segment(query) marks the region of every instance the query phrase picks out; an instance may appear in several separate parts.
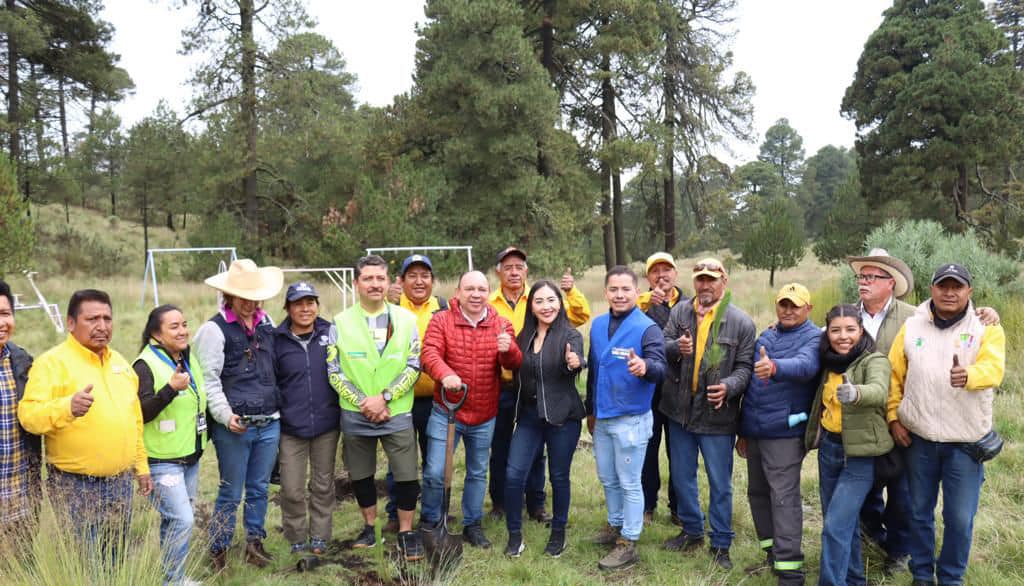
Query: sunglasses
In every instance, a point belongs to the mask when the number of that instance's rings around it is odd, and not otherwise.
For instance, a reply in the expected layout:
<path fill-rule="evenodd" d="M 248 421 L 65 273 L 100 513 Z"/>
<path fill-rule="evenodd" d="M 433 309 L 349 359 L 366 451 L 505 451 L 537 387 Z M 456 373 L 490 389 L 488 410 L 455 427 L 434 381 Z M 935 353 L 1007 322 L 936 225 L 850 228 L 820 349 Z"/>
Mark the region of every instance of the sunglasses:
<path fill-rule="evenodd" d="M 702 263 L 694 266 L 693 268 L 693 272 L 698 272 L 706 270 L 718 272 L 723 272 L 723 268 L 720 264 L 706 263 Z"/>

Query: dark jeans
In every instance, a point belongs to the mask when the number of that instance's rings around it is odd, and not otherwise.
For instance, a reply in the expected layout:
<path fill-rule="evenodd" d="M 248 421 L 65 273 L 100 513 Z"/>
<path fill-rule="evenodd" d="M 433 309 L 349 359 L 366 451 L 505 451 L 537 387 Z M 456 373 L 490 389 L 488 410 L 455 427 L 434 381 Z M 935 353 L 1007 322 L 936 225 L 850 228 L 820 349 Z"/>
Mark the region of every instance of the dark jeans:
<path fill-rule="evenodd" d="M 128 538 L 132 512 L 133 476 L 130 471 L 109 477 L 96 477 L 64 472 L 50 465 L 47 479 L 50 497 L 58 516 L 58 522 L 71 529 L 84 544 L 83 548 L 102 563 L 108 561 L 118 566 Z"/>
<path fill-rule="evenodd" d="M 910 495 L 907 475 L 905 471 L 882 487 L 873 487 L 867 496 L 860 513 L 860 520 L 863 531 L 885 551 L 888 557 L 896 559 L 909 554 L 910 522 Z M 883 488 L 886 492 L 883 499 Z"/>
<path fill-rule="evenodd" d="M 660 451 L 662 440 L 662 435 L 664 432 L 666 452 L 669 463 L 669 475 L 667 487 L 669 511 L 674 514 L 677 510 L 675 493 L 673 489 L 673 478 L 671 460 L 671 443 L 669 439 L 669 433 L 668 418 L 655 407 L 652 411 L 653 417 L 653 434 L 648 442 L 641 479 L 644 496 L 644 512 L 653 512 L 657 507 L 658 493 L 661 487 L 660 468 Z"/>
<path fill-rule="evenodd" d="M 413 426 L 415 431 L 421 458 L 421 473 L 426 464 L 427 446 L 427 426 L 433 406 L 433 397 L 415 397 L 412 408 Z M 394 492 L 394 478 L 389 466 L 386 478 L 386 485 L 388 496 L 386 507 L 388 519 L 397 521 L 397 505 Z"/>
<path fill-rule="evenodd" d="M 516 392 L 503 391 L 500 396 L 498 412 L 495 421 L 494 435 L 492 440 L 489 466 L 490 474 L 488 489 L 492 504 L 496 508 L 508 509 L 504 505 L 504 500 L 509 451 L 515 424 Z M 525 490 L 527 510 L 531 512 L 545 507 L 545 493 L 544 450 L 539 450 L 529 474 Z"/>
<path fill-rule="evenodd" d="M 540 419 L 536 406 L 523 406 L 519 413 L 519 419 L 510 444 L 504 500 L 506 507 L 506 524 L 509 532 L 520 532 L 522 524 L 522 505 L 526 484 L 537 455 L 547 446 L 550 476 L 552 487 L 552 529 L 564 529 L 567 523 L 570 500 L 570 473 L 572 461 L 581 432 L 581 422 L 577 420 L 567 420 L 561 425 L 553 425 Z"/>
<path fill-rule="evenodd" d="M 819 470 L 819 489 L 823 512 L 822 545 L 820 564 L 819 586 L 854 586 L 866 584 L 861 552 L 858 516 L 866 494 L 873 484 L 874 472 L 874 457 L 847 457 L 838 434 L 824 433 L 820 443 L 818 456 Z"/>

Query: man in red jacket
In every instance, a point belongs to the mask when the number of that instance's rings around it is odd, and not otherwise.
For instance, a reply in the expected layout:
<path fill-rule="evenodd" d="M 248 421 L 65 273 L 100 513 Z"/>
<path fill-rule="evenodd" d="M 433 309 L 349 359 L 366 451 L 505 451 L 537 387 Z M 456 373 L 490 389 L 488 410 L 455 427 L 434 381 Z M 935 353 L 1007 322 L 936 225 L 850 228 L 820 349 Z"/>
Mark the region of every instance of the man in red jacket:
<path fill-rule="evenodd" d="M 437 525 L 441 514 L 445 452 L 447 433 L 447 412 L 440 399 L 442 392 L 457 391 L 464 383 L 468 388 L 466 401 L 456 414 L 455 444 L 461 437 L 465 445 L 466 474 L 462 500 L 464 537 L 473 546 L 484 548 L 491 547 L 481 527 L 489 455 L 498 407 L 501 367 L 510 370 L 519 368 L 523 356 L 514 340 L 513 325 L 488 304 L 489 284 L 484 274 L 478 271 L 469 271 L 460 278 L 455 299 L 449 300 L 449 309 L 435 313 L 427 328 L 422 347 L 421 360 L 423 370 L 436 381 L 434 407 L 427 426 L 428 444 L 426 464 L 423 472 L 422 523 L 425 527 Z"/>

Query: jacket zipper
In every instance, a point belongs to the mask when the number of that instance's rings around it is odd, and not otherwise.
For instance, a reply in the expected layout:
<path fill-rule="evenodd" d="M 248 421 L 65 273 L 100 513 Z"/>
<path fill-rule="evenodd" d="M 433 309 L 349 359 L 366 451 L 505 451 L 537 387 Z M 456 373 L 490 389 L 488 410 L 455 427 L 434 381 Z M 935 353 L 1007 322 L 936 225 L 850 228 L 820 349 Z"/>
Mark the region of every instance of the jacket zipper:
<path fill-rule="evenodd" d="M 544 383 L 544 377 L 545 375 L 543 365 L 543 343 L 540 354 L 539 352 L 538 358 L 540 362 L 539 366 L 540 374 L 539 372 L 540 384 L 540 396 L 544 414 L 543 418 L 545 422 L 550 423 L 548 419 L 548 413 L 546 403 L 546 399 Z"/>
<path fill-rule="evenodd" d="M 311 336 L 309 343 L 305 345 L 304 350 L 306 365 L 305 377 L 307 382 L 307 388 L 309 399 L 309 409 L 311 429 L 310 434 L 315 430 L 315 415 L 313 407 L 313 395 L 312 391 L 310 362 L 309 355 L 310 351 L 309 346 L 313 341 L 313 337 Z M 300 342 L 300 348 L 302 345 Z"/>

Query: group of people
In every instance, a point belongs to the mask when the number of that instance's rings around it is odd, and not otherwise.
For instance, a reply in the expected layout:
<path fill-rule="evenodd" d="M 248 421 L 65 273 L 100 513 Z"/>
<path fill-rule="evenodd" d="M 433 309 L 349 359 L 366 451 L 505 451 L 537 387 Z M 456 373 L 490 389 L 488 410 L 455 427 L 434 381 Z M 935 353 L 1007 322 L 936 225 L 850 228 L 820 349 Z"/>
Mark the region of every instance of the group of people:
<path fill-rule="evenodd" d="M 692 266 L 693 297 L 684 296 L 673 256 L 656 252 L 646 260 L 647 292 L 629 267 L 614 266 L 603 279 L 608 312 L 591 320 L 588 350 L 577 327 L 590 320 L 590 308 L 568 269 L 559 281 L 528 282 L 527 254 L 510 246 L 495 258 L 499 285 L 493 292 L 483 271 L 461 274 L 451 300 L 434 294 L 433 262 L 419 253 L 406 258 L 393 282 L 385 259 L 371 254 L 355 263 L 356 302 L 329 321 L 319 316 L 319 296 L 309 282 L 291 283 L 285 294 L 286 319 L 275 328 L 261 304 L 281 293 L 283 272 L 242 259 L 205 281 L 223 296 L 219 309 L 190 339 L 187 318 L 177 306 L 157 306 L 148 317 L 134 363 L 109 348 L 114 315 L 108 294 L 90 289 L 74 292 L 67 309 L 68 339 L 35 360 L 9 340 L 14 332 L 13 295 L 0 281 L 0 539 L 31 534 L 41 493 L 41 468 L 59 513 L 99 549 L 116 555 L 129 523 L 134 480 L 159 511 L 165 582 L 191 583 L 184 570 L 193 528 L 199 464 L 209 437 L 217 453 L 220 483 L 209 528 L 209 553 L 215 570 L 226 568 L 239 505 L 244 501 L 245 562 L 262 567 L 273 560 L 263 545 L 271 473 L 279 465 L 282 527 L 293 553 L 323 554 L 332 535 L 335 463 L 338 444 L 364 524 L 351 547 L 377 546 L 377 444 L 387 457 L 386 534 L 393 534 L 407 562 L 424 558 L 423 532 L 442 526 L 448 417 L 445 398 L 466 396 L 456 413 L 454 440 L 464 445 L 465 473 L 461 503 L 464 540 L 474 547 L 491 547 L 482 525 L 485 494 L 509 533 L 504 554 L 517 558 L 524 552 L 523 515 L 551 526 L 544 554 L 557 558 L 567 547 L 572 462 L 586 421 L 607 506 L 607 524 L 593 540 L 611 549 L 597 564 L 606 571 L 627 568 L 638 562 L 637 541 L 654 517 L 661 481 L 658 463 L 663 436 L 669 459 L 669 509 L 681 532 L 663 545 L 671 551 L 694 551 L 709 540 L 711 560 L 731 569 L 733 450 L 747 461 L 749 506 L 765 560 L 748 572 L 773 571 L 780 584 L 804 584 L 800 472 L 805 453 L 817 447 L 823 519 L 819 584 L 865 584 L 860 548 L 861 527 L 887 551 L 889 570 L 908 562 L 915 584 L 961 584 L 966 570 L 984 468 L 972 446 L 992 431 L 992 401 L 1004 372 L 1005 340 L 994 310 L 973 308 L 971 271 L 957 263 L 939 266 L 931 278 L 931 297 L 915 308 L 899 300 L 914 288 L 910 268 L 881 249 L 850 260 L 861 296 L 857 304 L 832 307 L 821 329 L 810 320 L 811 294 L 801 283 L 785 284 L 776 295 L 776 321 L 758 336 L 754 323 L 733 301 L 724 264 L 710 257 Z M 935 558 L 934 510 L 940 485 L 944 500 L 942 550 Z M 698 453 L 709 484 L 708 531 L 698 492 Z M 545 472 L 550 476 L 552 513 L 547 512 Z M 587 369 L 585 398 L 576 388 L 582 370 Z"/>

